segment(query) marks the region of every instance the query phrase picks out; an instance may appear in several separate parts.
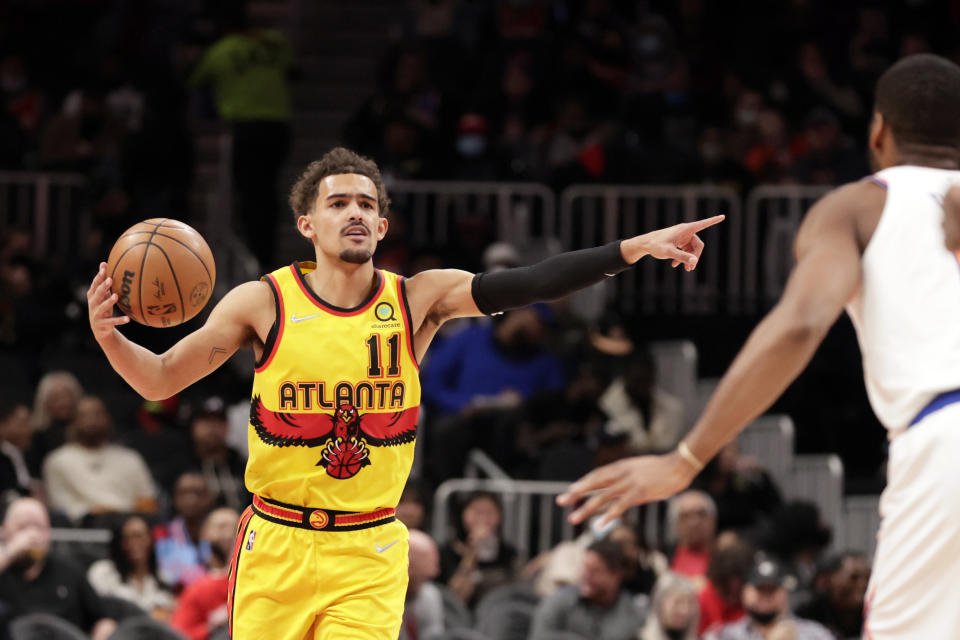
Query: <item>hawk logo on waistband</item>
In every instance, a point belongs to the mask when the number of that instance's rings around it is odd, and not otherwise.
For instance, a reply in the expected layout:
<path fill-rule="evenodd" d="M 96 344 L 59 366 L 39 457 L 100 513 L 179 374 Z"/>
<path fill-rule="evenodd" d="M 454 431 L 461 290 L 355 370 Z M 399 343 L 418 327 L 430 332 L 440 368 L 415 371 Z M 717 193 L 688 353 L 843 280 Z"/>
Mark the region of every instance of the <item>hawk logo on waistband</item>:
<path fill-rule="evenodd" d="M 328 475 L 337 479 L 346 479 L 354 476 L 364 467 L 370 465 L 368 446 L 396 446 L 413 442 L 416 438 L 416 429 L 419 407 L 391 413 L 369 413 L 362 416 L 352 404 L 342 402 L 333 414 L 319 413 L 291 413 L 270 411 L 263 407 L 260 397 L 256 396 L 251 400 L 250 422 L 264 444 L 280 447 L 292 446 L 323 447 L 322 456 L 316 465 L 324 467 Z"/>

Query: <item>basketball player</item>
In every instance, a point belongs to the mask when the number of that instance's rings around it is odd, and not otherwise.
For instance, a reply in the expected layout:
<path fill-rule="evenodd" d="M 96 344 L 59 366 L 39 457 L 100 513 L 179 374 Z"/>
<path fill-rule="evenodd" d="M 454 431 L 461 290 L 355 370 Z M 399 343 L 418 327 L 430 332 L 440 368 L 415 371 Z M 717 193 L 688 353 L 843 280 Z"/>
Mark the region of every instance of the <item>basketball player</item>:
<path fill-rule="evenodd" d="M 670 454 L 625 459 L 594 471 L 572 485 L 557 501 L 566 506 L 594 492 L 570 517 L 575 523 L 603 509 L 605 520 L 616 517 L 631 505 L 663 499 L 687 487 L 702 466 L 751 421 L 768 408 L 803 369 L 845 306 L 853 321 L 862 350 L 867 390 L 874 410 L 888 430 L 890 445 L 887 487 L 881 499 L 882 524 L 868 598 L 864 636 L 873 640 L 956 637 L 960 630 L 960 607 L 956 607 L 956 579 L 960 572 L 960 467 L 956 460 L 960 438 L 960 257 L 945 246 L 945 218 L 943 204 L 946 191 L 960 178 L 960 68 L 943 58 L 923 54 L 907 57 L 888 69 L 879 79 L 869 141 L 872 160 L 880 171 L 867 179 L 838 188 L 824 197 L 808 213 L 796 237 L 797 263 L 779 303 L 757 327 L 728 370 L 692 432 Z"/>
<path fill-rule="evenodd" d="M 408 280 L 373 267 L 372 254 L 387 232 L 389 201 L 376 164 L 340 147 L 309 166 L 294 187 L 290 199 L 299 232 L 314 246 L 316 261 L 295 263 L 231 290 L 212 311 L 205 325 L 159 356 L 131 342 L 115 329 L 128 319 L 111 317 L 115 301 L 103 264 L 88 291 L 90 322 L 97 340 L 114 368 L 138 393 L 149 399 L 167 398 L 218 368 L 242 346 L 252 347 L 256 359 L 248 436 L 250 453 L 245 480 L 254 502 L 241 519 L 230 579 L 230 633 L 235 640 L 396 639 L 401 622 L 407 576 L 407 531 L 394 512 L 411 467 L 420 399 L 418 365 L 439 326 L 451 318 L 489 314 L 539 301 L 557 298 L 622 271 L 647 254 L 693 270 L 704 245 L 695 233 L 721 221 L 722 216 L 666 228 L 602 247 L 563 254 L 529 267 L 477 275 L 455 270 L 425 271 Z"/>

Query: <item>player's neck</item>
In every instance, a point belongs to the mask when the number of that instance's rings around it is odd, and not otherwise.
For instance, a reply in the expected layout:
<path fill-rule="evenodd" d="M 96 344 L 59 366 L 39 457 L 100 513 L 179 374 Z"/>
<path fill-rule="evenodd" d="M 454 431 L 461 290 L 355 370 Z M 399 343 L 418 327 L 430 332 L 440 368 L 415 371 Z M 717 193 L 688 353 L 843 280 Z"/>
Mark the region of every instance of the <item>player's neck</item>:
<path fill-rule="evenodd" d="M 960 159 L 952 148 L 946 148 L 936 147 L 934 148 L 911 148 L 901 149 L 897 156 L 897 165 L 908 165 L 953 170 L 960 169 Z"/>
<path fill-rule="evenodd" d="M 317 268 L 304 276 L 312 290 L 321 298 L 328 303 L 341 308 L 350 309 L 360 305 L 370 294 L 372 287 L 376 286 L 376 273 L 372 260 L 359 264 L 352 264 L 339 259 L 325 259 L 322 254 L 317 256 Z"/>

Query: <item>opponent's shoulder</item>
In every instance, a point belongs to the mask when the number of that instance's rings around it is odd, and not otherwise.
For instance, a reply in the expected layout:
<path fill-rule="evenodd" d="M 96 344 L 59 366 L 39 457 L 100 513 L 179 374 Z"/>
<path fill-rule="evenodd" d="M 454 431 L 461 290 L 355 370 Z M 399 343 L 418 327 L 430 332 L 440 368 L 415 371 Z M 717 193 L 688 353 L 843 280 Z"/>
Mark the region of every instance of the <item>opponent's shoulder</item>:
<path fill-rule="evenodd" d="M 807 243 L 820 239 L 826 234 L 854 237 L 861 249 L 866 246 L 875 229 L 886 202 L 886 190 L 882 183 L 867 178 L 858 181 L 845 184 L 830 191 L 817 201 L 807 214 L 797 235 L 797 245 L 798 251 Z"/>
<path fill-rule="evenodd" d="M 829 191 L 818 201 L 810 211 L 810 215 L 817 213 L 824 216 L 823 211 L 850 214 L 859 211 L 876 209 L 878 205 L 882 206 L 886 199 L 886 186 L 881 182 L 868 177 L 863 179 L 845 184 Z"/>

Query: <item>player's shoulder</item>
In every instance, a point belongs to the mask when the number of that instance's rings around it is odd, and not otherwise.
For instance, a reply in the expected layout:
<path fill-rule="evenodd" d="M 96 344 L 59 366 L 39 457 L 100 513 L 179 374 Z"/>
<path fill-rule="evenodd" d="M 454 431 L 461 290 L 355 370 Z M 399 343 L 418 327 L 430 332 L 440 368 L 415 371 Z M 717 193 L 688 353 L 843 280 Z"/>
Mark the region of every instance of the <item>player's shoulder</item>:
<path fill-rule="evenodd" d="M 879 203 L 881 207 L 886 198 L 886 189 L 883 183 L 875 179 L 871 176 L 836 187 L 825 194 L 816 204 L 814 209 L 839 210 L 843 212 L 852 212 L 875 209 Z"/>
<path fill-rule="evenodd" d="M 259 320 L 273 317 L 275 306 L 271 286 L 265 281 L 259 280 L 242 283 L 229 290 L 218 303 L 210 317 L 210 321 L 231 319 L 232 321 L 253 326 L 260 324 Z"/>
<path fill-rule="evenodd" d="M 254 306 L 270 302 L 272 301 L 273 295 L 271 285 L 265 280 L 260 280 L 244 282 L 236 286 L 232 289 L 224 296 L 223 301 L 229 301 L 233 304 L 240 306 Z"/>
<path fill-rule="evenodd" d="M 407 294 L 411 299 L 418 298 L 422 296 L 431 297 L 435 294 L 449 291 L 453 286 L 472 279 L 474 274 L 463 270 L 455 269 L 429 269 L 418 273 L 406 279 L 406 286 Z"/>
<path fill-rule="evenodd" d="M 875 229 L 886 202 L 886 190 L 883 185 L 869 178 L 848 183 L 831 190 L 815 203 L 806 216 L 797 238 L 798 246 L 827 232 L 832 235 L 839 232 L 855 237 L 857 244 L 862 248 L 867 244 Z"/>

